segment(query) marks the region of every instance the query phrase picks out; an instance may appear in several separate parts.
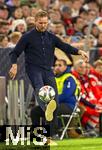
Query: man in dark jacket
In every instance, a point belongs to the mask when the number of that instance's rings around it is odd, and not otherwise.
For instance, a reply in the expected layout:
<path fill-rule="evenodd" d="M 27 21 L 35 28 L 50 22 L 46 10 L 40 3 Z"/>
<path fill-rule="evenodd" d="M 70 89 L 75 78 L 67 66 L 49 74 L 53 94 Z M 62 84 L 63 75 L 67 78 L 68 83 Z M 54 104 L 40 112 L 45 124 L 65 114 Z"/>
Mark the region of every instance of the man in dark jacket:
<path fill-rule="evenodd" d="M 36 93 L 38 102 L 40 106 L 45 112 L 45 116 L 46 120 L 52 124 L 55 124 L 56 117 L 56 113 L 57 101 L 58 97 L 56 85 L 52 68 L 54 57 L 54 53 L 55 47 L 56 47 L 62 50 L 67 54 L 82 55 L 86 60 L 87 58 L 87 57 L 86 53 L 71 46 L 70 45 L 63 42 L 57 37 L 53 34 L 47 31 L 48 21 L 48 16 L 47 12 L 41 10 L 37 12 L 37 13 L 35 16 L 35 28 L 32 30 L 28 32 L 23 35 L 14 49 L 10 54 L 11 62 L 12 62 L 12 66 L 9 72 L 11 78 L 14 79 L 17 73 L 17 59 L 22 52 L 24 51 L 25 55 L 25 63 L 26 71 L 33 87 Z M 38 94 L 40 88 L 45 85 L 49 85 L 52 86 L 55 90 L 56 93 L 55 100 L 51 100 L 48 104 L 47 106 L 39 99 Z M 50 129 L 54 129 L 53 127 Z"/>

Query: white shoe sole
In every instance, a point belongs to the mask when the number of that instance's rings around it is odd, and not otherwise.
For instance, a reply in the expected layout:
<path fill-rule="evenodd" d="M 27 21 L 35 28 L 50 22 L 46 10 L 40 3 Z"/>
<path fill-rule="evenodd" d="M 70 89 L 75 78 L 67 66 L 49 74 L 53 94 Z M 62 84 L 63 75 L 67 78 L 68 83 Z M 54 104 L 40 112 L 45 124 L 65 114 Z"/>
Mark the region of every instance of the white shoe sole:
<path fill-rule="evenodd" d="M 48 121 L 52 121 L 53 119 L 53 114 L 56 108 L 57 107 L 56 102 L 55 100 L 51 100 L 48 104 L 46 108 L 45 115 L 46 120 Z"/>

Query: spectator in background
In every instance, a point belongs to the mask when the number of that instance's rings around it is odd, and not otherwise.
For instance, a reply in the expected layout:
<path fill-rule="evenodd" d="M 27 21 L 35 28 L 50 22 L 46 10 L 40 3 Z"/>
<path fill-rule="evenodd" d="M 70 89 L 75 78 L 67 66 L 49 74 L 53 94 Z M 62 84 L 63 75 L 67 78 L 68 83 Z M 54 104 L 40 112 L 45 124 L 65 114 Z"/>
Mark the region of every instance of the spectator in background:
<path fill-rule="evenodd" d="M 72 0 L 59 0 L 59 7 L 64 6 L 62 5 L 67 6 L 71 8 L 72 8 Z"/>
<path fill-rule="evenodd" d="M 34 17 L 28 16 L 30 17 L 27 17 L 25 21 L 27 25 L 27 31 L 32 30 L 30 29 L 34 28 L 35 24 L 34 25 L 35 21 L 34 23 Z"/>
<path fill-rule="evenodd" d="M 101 59 L 97 59 L 99 60 L 95 61 L 93 65 L 94 65 L 95 70 L 98 74 L 97 73 L 96 77 L 98 81 L 97 85 L 102 92 L 102 60 Z"/>
<path fill-rule="evenodd" d="M 94 61 L 98 60 L 101 55 L 102 57 L 102 32 L 99 32 L 98 39 L 97 40 L 97 44 L 95 46 L 95 50 L 91 51 L 90 54 L 90 61 L 93 65 Z"/>
<path fill-rule="evenodd" d="M 86 0 L 84 6 L 83 7 L 88 10 L 92 10 L 90 9 L 97 11 L 95 12 L 99 12 L 99 7 L 98 3 L 94 0 Z"/>
<path fill-rule="evenodd" d="M 95 62 L 93 63 L 95 64 L 93 64 L 95 68 L 96 71 L 102 75 L 102 60 L 100 59 L 99 59 Z"/>
<path fill-rule="evenodd" d="M 12 14 L 17 7 L 20 7 L 21 3 L 21 0 L 10 0 L 6 2 L 6 4 L 8 8 L 10 15 L 11 17 L 12 15 Z"/>
<path fill-rule="evenodd" d="M 97 40 L 97 44 L 95 46 L 96 49 L 93 51 L 91 53 L 90 61 L 92 62 L 93 62 L 99 59 L 100 56 L 102 56 L 102 32 L 99 32 L 98 39 Z M 92 60 L 93 60 L 94 61 L 92 61 Z"/>
<path fill-rule="evenodd" d="M 89 40 L 88 38 L 89 43 L 88 41 L 89 45 L 89 47 L 92 48 L 96 45 L 97 41 L 98 33 L 99 35 L 99 30 L 95 24 L 94 25 L 93 23 L 92 28 L 89 34 L 89 25 L 84 25 L 83 30 L 82 28 L 82 33 L 83 33 L 85 40 L 88 36 Z"/>
<path fill-rule="evenodd" d="M 23 16 L 25 18 L 29 17 L 30 15 L 30 6 L 29 2 L 21 5 Z"/>
<path fill-rule="evenodd" d="M 8 46 L 9 47 L 15 47 L 17 43 L 21 37 L 22 36 L 21 32 L 12 32 L 9 36 L 9 41 L 10 39 Z"/>
<path fill-rule="evenodd" d="M 99 32 L 97 43 L 96 47 L 101 48 L 102 48 L 102 32 Z"/>
<path fill-rule="evenodd" d="M 85 24 L 84 18 L 83 20 L 80 16 L 73 18 L 74 30 L 74 34 L 72 35 L 77 36 L 83 37 L 83 35 L 82 30 Z"/>
<path fill-rule="evenodd" d="M 62 18 L 62 20 L 64 24 L 66 30 L 66 34 L 69 35 L 73 35 L 74 31 L 72 21 L 72 13 L 71 8 L 65 5 L 62 5 L 60 9 Z"/>
<path fill-rule="evenodd" d="M 0 4 L 0 19 L 7 20 L 9 17 L 9 13 L 8 9 L 6 5 L 2 4 L 1 6 Z"/>
<path fill-rule="evenodd" d="M 4 35 L 0 35 L 0 48 L 4 48 L 8 47 L 8 37 Z"/>
<path fill-rule="evenodd" d="M 87 24 L 87 18 L 88 14 L 87 10 L 82 7 L 81 7 L 79 11 L 79 16 L 85 20 Z"/>
<path fill-rule="evenodd" d="M 37 0 L 36 3 L 36 5 L 40 7 L 40 9 L 45 10 L 47 11 L 49 6 L 51 2 L 51 0 Z"/>
<path fill-rule="evenodd" d="M 59 10 L 53 10 L 53 8 L 48 11 L 49 17 L 51 23 L 56 22 L 62 21 L 61 20 L 61 15 Z"/>
<path fill-rule="evenodd" d="M 64 20 L 65 25 L 69 25 L 67 24 L 71 22 L 67 22 L 72 20 L 70 20 L 71 18 L 71 13 L 72 15 L 71 8 L 65 5 L 62 5 L 60 9 L 62 18 L 63 22 Z"/>
<path fill-rule="evenodd" d="M 88 10 L 87 23 L 89 24 L 92 20 L 94 23 L 95 20 L 98 16 L 98 12 L 92 9 Z"/>
<path fill-rule="evenodd" d="M 14 20 L 17 19 L 22 19 L 23 18 L 23 14 L 22 9 L 21 7 L 17 7 L 17 9 L 16 7 L 12 14 L 12 16 Z"/>
<path fill-rule="evenodd" d="M 82 123 L 84 127 L 88 130 L 94 130 L 96 126 L 97 124 L 98 126 L 99 120 L 99 113 L 102 112 L 102 106 L 100 102 L 100 101 L 102 97 L 101 90 L 100 92 L 97 86 L 96 86 L 97 84 L 95 78 L 93 78 L 92 74 L 89 73 L 90 68 L 88 68 L 86 67 L 86 63 L 82 60 L 80 60 L 76 62 L 74 66 L 74 71 L 72 72 L 79 80 L 81 84 L 82 99 L 82 103 L 83 103 L 83 99 L 84 99 L 85 109 L 85 111 L 82 117 Z M 88 101 L 88 103 L 91 103 L 87 105 L 89 105 L 88 107 L 85 103 L 86 103 L 87 103 Z M 86 102 L 85 101 L 85 100 L 87 101 L 87 102 Z"/>
<path fill-rule="evenodd" d="M 10 27 L 9 22 L 4 20 L 0 20 L 0 34 L 7 35 L 8 35 L 10 31 Z"/>
<path fill-rule="evenodd" d="M 39 7 L 31 7 L 31 8 L 30 11 L 31 9 L 30 15 L 31 13 L 31 17 L 35 17 L 35 15 L 39 9 Z"/>
<path fill-rule="evenodd" d="M 63 24 L 63 22 L 59 21 L 55 21 L 57 22 L 53 22 L 54 30 L 51 31 L 50 25 L 49 24 L 50 31 L 57 35 L 62 37 L 66 35 L 65 28 Z M 51 25 L 52 25 L 52 24 L 51 23 Z"/>
<path fill-rule="evenodd" d="M 92 27 L 91 34 L 97 39 L 99 35 L 100 30 L 99 29 L 96 24 L 93 24 Z"/>
<path fill-rule="evenodd" d="M 25 21 L 26 20 L 20 19 L 16 19 L 18 20 L 14 20 L 12 23 L 12 27 L 11 28 L 12 32 L 17 31 L 17 32 L 21 32 L 23 35 L 27 30 L 27 25 Z"/>
<path fill-rule="evenodd" d="M 85 24 L 82 29 L 82 32 L 84 36 L 88 34 L 88 27 L 90 27 L 86 24 Z"/>
<path fill-rule="evenodd" d="M 89 83 L 88 87 L 91 88 L 91 89 L 94 94 L 95 99 L 97 99 L 97 103 L 100 103 L 102 100 L 102 93 L 99 88 L 98 86 L 98 82 L 97 77 L 100 76 L 101 76 L 101 74 L 97 72 L 94 68 L 92 68 L 90 64 L 87 63 L 86 66 L 86 77 L 84 74 L 86 81 L 87 79 L 88 85 Z"/>
<path fill-rule="evenodd" d="M 82 6 L 83 2 L 80 0 L 72 0 L 72 17 L 76 17 L 79 16 L 79 11 Z"/>

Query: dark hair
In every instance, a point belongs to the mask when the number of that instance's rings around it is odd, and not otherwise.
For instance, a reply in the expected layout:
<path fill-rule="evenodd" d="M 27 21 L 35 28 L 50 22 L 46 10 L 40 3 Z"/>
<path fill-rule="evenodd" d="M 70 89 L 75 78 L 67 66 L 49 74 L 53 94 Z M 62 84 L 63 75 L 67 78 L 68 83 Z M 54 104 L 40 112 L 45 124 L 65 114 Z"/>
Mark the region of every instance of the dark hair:
<path fill-rule="evenodd" d="M 88 25 L 84 25 L 82 29 L 82 33 L 85 34 L 85 32 L 84 32 L 87 27 L 88 29 Z"/>
<path fill-rule="evenodd" d="M 62 59 L 58 59 L 55 61 L 59 61 L 63 62 L 64 66 L 67 66 L 67 64 L 66 60 Z"/>
<path fill-rule="evenodd" d="M 76 24 L 78 19 L 82 19 L 82 17 L 81 16 L 77 16 L 72 18 L 72 23 L 75 24 Z"/>
<path fill-rule="evenodd" d="M 79 11 L 79 15 L 82 13 L 86 13 L 87 15 L 87 10 L 82 7 L 81 7 Z"/>
<path fill-rule="evenodd" d="M 48 13 L 47 12 L 43 10 L 39 10 L 35 15 L 35 20 L 39 19 L 37 18 L 48 17 Z"/>

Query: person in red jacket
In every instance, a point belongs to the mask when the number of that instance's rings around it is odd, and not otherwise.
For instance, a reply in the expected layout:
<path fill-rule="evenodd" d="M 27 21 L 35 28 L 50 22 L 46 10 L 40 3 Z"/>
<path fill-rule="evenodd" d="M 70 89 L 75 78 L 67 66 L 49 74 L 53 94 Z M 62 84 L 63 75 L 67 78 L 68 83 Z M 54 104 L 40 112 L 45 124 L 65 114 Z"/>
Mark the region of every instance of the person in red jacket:
<path fill-rule="evenodd" d="M 91 72 L 93 71 L 93 75 L 94 73 L 98 81 L 98 86 L 101 91 L 102 91 L 102 61 L 100 56 L 100 59 L 96 61 L 95 61 L 93 65 L 94 65 L 94 68 Z"/>
<path fill-rule="evenodd" d="M 82 117 L 82 123 L 84 127 L 91 128 L 93 129 L 98 124 L 99 120 L 99 113 L 102 112 L 102 106 L 99 101 L 101 99 L 102 95 L 99 90 L 96 85 L 96 80 L 92 77 L 93 76 L 89 74 L 90 70 L 90 68 L 86 68 L 89 66 L 82 60 L 78 60 L 75 64 L 74 68 L 72 72 L 79 80 L 81 84 L 81 88 L 82 96 L 81 102 L 85 107 L 85 111 Z M 86 102 L 90 103 L 88 104 L 88 106 Z M 84 99 L 84 104 L 83 102 Z M 97 90 L 97 94 L 96 92 Z"/>
<path fill-rule="evenodd" d="M 89 84 L 88 87 L 89 85 L 92 90 L 96 99 L 97 99 L 97 102 L 102 104 L 102 95 L 101 86 L 99 86 L 99 77 L 102 81 L 102 74 L 100 73 L 96 70 L 89 64 L 87 62 L 86 67 L 86 77 Z"/>

